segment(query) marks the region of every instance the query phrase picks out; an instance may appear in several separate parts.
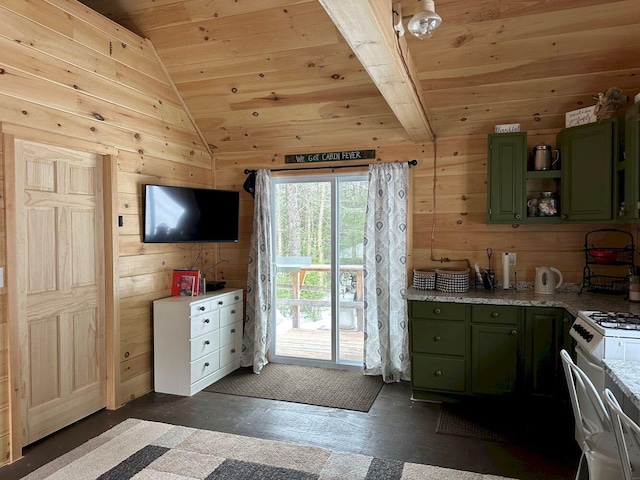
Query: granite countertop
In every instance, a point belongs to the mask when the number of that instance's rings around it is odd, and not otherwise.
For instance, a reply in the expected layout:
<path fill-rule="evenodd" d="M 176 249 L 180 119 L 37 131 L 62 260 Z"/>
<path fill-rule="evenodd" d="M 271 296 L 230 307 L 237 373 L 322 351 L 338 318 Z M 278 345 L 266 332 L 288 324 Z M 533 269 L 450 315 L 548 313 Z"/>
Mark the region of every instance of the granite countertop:
<path fill-rule="evenodd" d="M 570 287 L 555 294 L 536 294 L 532 288 L 507 289 L 496 288 L 496 290 L 472 289 L 464 293 L 446 293 L 435 290 L 424 290 L 408 287 L 404 296 L 408 300 L 431 301 L 478 304 L 513 305 L 541 307 L 551 307 L 564 308 L 575 317 L 580 310 L 595 310 L 617 312 L 628 312 L 640 314 L 640 303 L 629 302 L 624 295 L 615 295 L 585 292 L 579 293 L 579 287 Z"/>
<path fill-rule="evenodd" d="M 640 411 L 640 361 L 618 360 L 610 360 L 604 359 L 602 362 L 605 372 L 608 373 L 614 382 Z"/>

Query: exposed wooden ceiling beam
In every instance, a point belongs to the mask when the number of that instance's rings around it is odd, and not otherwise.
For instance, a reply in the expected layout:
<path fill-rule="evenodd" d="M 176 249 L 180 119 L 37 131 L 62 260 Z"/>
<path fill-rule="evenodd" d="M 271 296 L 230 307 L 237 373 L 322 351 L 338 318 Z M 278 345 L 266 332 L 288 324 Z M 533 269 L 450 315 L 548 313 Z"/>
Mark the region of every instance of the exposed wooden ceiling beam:
<path fill-rule="evenodd" d="M 397 37 L 393 28 L 394 18 L 391 0 L 319 0 L 378 88 L 394 113 L 413 141 L 419 143 L 435 140 L 435 136 L 427 107 L 424 102 L 419 84 L 418 75 L 404 37 Z"/>

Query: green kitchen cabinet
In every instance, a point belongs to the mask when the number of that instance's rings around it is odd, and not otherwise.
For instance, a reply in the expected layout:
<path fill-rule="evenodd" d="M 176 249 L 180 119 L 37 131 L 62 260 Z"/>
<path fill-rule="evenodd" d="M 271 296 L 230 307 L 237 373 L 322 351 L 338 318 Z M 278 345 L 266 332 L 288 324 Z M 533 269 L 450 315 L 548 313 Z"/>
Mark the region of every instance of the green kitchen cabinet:
<path fill-rule="evenodd" d="M 494 224 L 515 224 L 523 222 L 526 202 L 525 181 L 525 172 L 527 161 L 527 135 L 525 131 L 515 133 L 489 134 L 488 139 L 487 218 L 487 223 Z"/>
<path fill-rule="evenodd" d="M 615 164 L 615 176 L 614 213 L 617 220 L 624 222 L 637 222 L 640 218 L 640 103 L 637 103 L 627 109 L 624 124 L 624 154 L 619 156 Z"/>
<path fill-rule="evenodd" d="M 613 164 L 619 153 L 620 120 L 614 118 L 604 120 L 600 122 L 563 129 L 557 136 L 557 144 L 560 149 L 562 177 L 560 210 L 562 221 L 580 223 L 609 221 L 613 219 Z"/>
<path fill-rule="evenodd" d="M 411 384 L 414 398 L 429 398 L 429 393 L 452 394 L 465 394 L 467 390 L 467 354 L 468 306 L 464 304 L 452 303 L 409 301 L 409 334 L 411 365 Z"/>
<path fill-rule="evenodd" d="M 520 336 L 519 329 L 521 308 L 513 306 L 479 305 L 472 305 L 471 314 L 471 390 L 472 394 L 493 395 L 515 394 L 519 387 L 520 355 Z"/>
<path fill-rule="evenodd" d="M 524 313 L 524 323 L 523 328 L 524 344 L 523 348 L 524 360 L 524 391 L 531 396 L 556 397 L 566 390 L 563 368 L 560 356 L 560 350 L 564 348 L 571 352 L 571 338 L 568 333 L 573 319 L 563 308 L 526 307 Z"/>

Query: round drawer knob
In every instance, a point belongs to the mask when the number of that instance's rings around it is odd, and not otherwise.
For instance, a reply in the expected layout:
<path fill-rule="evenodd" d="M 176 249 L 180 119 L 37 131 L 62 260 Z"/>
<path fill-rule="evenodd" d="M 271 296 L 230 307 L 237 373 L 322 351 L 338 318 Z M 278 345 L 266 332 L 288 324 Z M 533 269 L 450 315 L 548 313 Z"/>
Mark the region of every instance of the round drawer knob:
<path fill-rule="evenodd" d="M 232 349 L 231 352 L 231 353 L 235 353 L 236 351 L 236 349 Z"/>
<path fill-rule="evenodd" d="M 207 361 L 204 365 L 205 368 L 210 366 L 210 365 Z"/>
<path fill-rule="evenodd" d="M 232 310 L 231 313 L 234 314 L 236 313 L 236 310 Z"/>
<path fill-rule="evenodd" d="M 438 377 L 441 376 L 442 376 L 442 371 L 438 370 L 434 372 L 434 376 Z"/>
<path fill-rule="evenodd" d="M 231 333 L 235 333 L 236 331 L 235 327 L 234 329 L 231 329 Z"/>
<path fill-rule="evenodd" d="M 206 307 L 204 306 L 200 306 L 199 309 L 201 311 L 205 311 L 206 309 Z"/>
<path fill-rule="evenodd" d="M 491 316 L 494 318 L 497 318 L 499 315 L 499 313 L 497 312 L 492 312 Z"/>
<path fill-rule="evenodd" d="M 511 331 L 511 335 L 514 336 L 518 335 L 517 334 L 517 330 L 515 329 L 514 329 Z"/>
<path fill-rule="evenodd" d="M 205 345 L 209 345 L 210 343 L 209 339 L 208 341 L 207 339 L 204 343 Z"/>
<path fill-rule="evenodd" d="M 239 300 L 239 296 L 235 296 L 235 300 Z"/>
<path fill-rule="evenodd" d="M 210 321 L 208 318 L 204 320 L 205 325 L 206 324 L 210 323 Z"/>
<path fill-rule="evenodd" d="M 223 305 L 224 302 L 223 301 L 219 301 L 218 304 L 219 305 Z"/>
<path fill-rule="evenodd" d="M 440 308 L 436 308 L 434 311 L 435 314 L 439 314 L 441 313 L 441 309 Z"/>
<path fill-rule="evenodd" d="M 434 341 L 438 342 L 441 341 L 441 337 L 438 335 L 437 334 L 434 338 Z"/>

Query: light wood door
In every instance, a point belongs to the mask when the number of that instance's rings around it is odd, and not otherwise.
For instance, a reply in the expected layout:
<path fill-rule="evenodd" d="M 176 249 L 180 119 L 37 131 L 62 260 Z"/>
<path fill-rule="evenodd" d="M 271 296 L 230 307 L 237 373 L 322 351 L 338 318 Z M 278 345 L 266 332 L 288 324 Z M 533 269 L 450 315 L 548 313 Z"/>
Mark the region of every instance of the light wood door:
<path fill-rule="evenodd" d="M 27 445 L 106 406 L 104 291 L 104 231 L 102 189 L 102 156 L 20 140 L 15 140 L 16 197 L 16 223 L 18 238 L 17 252 L 19 271 L 16 288 L 19 306 L 17 323 L 20 342 L 21 380 L 24 389 L 21 396 L 22 444 Z"/>

